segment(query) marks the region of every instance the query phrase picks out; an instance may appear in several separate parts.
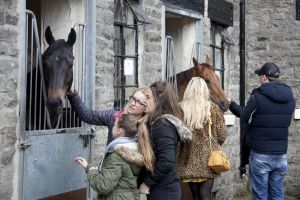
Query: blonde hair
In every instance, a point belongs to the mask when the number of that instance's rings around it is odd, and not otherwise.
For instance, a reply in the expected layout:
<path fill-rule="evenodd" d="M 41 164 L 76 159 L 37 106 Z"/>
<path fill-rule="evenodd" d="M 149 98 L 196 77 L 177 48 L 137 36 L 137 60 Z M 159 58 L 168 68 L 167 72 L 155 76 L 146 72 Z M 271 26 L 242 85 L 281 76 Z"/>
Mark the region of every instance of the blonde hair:
<path fill-rule="evenodd" d="M 149 118 L 147 114 L 143 113 L 141 118 L 138 121 L 138 128 L 137 133 L 138 137 L 138 141 L 139 153 L 140 151 L 144 158 L 144 165 L 147 170 L 151 172 L 155 171 L 154 170 L 154 162 L 155 158 L 154 157 L 154 153 L 152 147 L 148 129 L 147 124 Z M 149 88 L 148 87 L 144 87 L 135 89 L 132 95 L 133 95 L 138 92 L 142 92 L 144 95 L 145 90 Z M 127 111 L 127 110 L 128 102 L 124 110 L 126 113 Z M 145 95 L 145 100 L 146 100 L 146 96 Z"/>
<path fill-rule="evenodd" d="M 144 157 L 144 165 L 147 170 L 151 172 L 155 171 L 154 170 L 154 164 L 155 160 L 154 153 L 152 148 L 151 141 L 149 135 L 148 126 L 147 128 L 147 123 L 149 119 L 148 114 L 146 114 L 139 120 L 138 131 L 138 144 L 139 150 L 142 154 Z"/>
<path fill-rule="evenodd" d="M 182 109 L 184 113 L 184 114 L 183 118 L 185 123 L 189 126 L 190 129 L 198 129 L 203 128 L 203 124 L 207 121 L 211 114 L 210 112 L 211 104 L 210 97 L 210 93 L 207 86 L 205 80 L 199 77 L 193 77 L 188 84 L 186 89 L 182 100 L 179 104 Z"/>

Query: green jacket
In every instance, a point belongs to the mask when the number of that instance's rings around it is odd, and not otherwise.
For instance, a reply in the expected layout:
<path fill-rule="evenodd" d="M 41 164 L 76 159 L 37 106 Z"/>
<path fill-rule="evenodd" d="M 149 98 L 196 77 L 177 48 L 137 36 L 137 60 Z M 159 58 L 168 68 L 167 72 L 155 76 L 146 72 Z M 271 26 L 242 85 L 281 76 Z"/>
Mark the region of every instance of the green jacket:
<path fill-rule="evenodd" d="M 144 161 L 142 154 L 138 152 L 137 143 L 132 143 L 118 145 L 114 148 L 113 152 L 105 156 L 103 163 L 101 172 L 100 173 L 98 167 L 93 167 L 92 165 L 88 165 L 87 170 L 87 177 L 89 182 L 94 190 L 97 194 L 99 200 L 139 200 L 139 194 L 137 186 L 137 178 L 143 165 Z"/>

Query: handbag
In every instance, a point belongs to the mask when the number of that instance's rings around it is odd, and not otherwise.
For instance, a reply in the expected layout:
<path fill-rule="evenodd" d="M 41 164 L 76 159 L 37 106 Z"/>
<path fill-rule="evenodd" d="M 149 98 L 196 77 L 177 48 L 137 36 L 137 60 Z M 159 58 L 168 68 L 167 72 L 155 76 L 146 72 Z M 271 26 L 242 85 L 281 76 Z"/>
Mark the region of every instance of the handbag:
<path fill-rule="evenodd" d="M 211 145 L 212 136 L 211 133 L 211 125 L 212 123 L 210 118 L 210 116 L 208 120 L 209 124 L 209 143 L 211 152 L 208 161 L 208 165 L 211 170 L 216 173 L 219 173 L 229 171 L 230 167 L 230 163 L 228 158 L 225 153 L 221 150 L 220 146 L 218 145 L 219 150 L 214 150 L 213 152 Z"/>

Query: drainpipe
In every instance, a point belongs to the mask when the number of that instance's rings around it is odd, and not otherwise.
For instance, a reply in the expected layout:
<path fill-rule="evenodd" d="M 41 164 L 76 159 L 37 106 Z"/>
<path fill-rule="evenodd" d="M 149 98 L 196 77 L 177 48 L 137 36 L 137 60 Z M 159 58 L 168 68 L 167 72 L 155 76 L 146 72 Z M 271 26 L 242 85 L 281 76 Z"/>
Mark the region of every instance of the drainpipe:
<path fill-rule="evenodd" d="M 245 105 L 245 0 L 240 0 L 240 104 L 244 109 Z M 245 134 L 245 123 L 241 123 L 240 121 L 240 159 L 244 150 L 243 145 L 243 137 Z M 241 176 L 246 173 L 246 169 L 244 165 L 243 166 L 241 162 L 240 169 L 240 174 Z"/>

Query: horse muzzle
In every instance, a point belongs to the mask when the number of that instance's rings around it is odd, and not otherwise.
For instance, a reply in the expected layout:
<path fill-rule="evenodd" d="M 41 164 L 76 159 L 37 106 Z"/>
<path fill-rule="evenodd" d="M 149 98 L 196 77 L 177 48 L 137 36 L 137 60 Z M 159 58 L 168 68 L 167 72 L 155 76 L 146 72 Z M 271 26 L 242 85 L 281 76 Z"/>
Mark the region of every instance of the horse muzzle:
<path fill-rule="evenodd" d="M 230 101 L 223 101 L 219 103 L 219 108 L 220 108 L 222 112 L 226 112 L 229 108 L 230 104 Z"/>
<path fill-rule="evenodd" d="M 61 114 L 63 109 L 62 108 L 62 100 L 58 97 L 49 97 L 47 101 L 47 106 L 48 110 L 50 113 L 58 115 Z"/>

